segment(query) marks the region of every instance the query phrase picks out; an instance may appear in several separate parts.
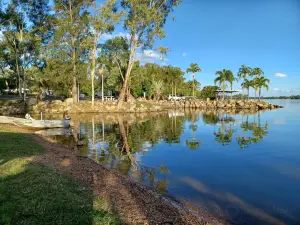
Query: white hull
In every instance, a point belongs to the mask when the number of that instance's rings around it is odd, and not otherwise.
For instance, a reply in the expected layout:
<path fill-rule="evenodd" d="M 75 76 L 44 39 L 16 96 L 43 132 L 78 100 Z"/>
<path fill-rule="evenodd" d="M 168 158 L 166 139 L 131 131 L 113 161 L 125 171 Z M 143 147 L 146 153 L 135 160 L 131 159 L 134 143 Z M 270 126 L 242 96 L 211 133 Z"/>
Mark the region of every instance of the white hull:
<path fill-rule="evenodd" d="M 21 118 L 8 117 L 4 116 L 0 116 L 0 123 L 5 124 L 13 124 L 18 126 L 36 128 L 65 128 L 70 127 L 70 121 L 68 120 L 29 120 Z"/>

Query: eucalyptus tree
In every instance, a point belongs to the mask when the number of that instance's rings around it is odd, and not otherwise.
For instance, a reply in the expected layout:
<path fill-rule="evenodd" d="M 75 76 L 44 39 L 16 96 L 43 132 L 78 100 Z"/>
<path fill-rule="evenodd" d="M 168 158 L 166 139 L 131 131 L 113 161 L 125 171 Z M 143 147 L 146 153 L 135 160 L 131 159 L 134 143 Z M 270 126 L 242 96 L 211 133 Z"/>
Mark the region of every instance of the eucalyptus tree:
<path fill-rule="evenodd" d="M 129 46 L 129 55 L 128 62 L 121 91 L 119 96 L 118 107 L 121 107 L 125 99 L 126 92 L 132 69 L 137 58 L 137 52 L 140 50 L 151 49 L 156 39 L 161 39 L 165 37 L 165 33 L 163 29 L 164 25 L 169 14 L 182 0 L 155 0 L 157 1 L 149 0 L 122 0 L 121 4 L 123 8 L 127 13 L 127 16 L 124 22 L 124 27 L 127 32 L 128 30 Z M 161 48 L 158 50 L 162 53 L 166 52 Z"/>
<path fill-rule="evenodd" d="M 255 88 L 256 89 L 258 89 L 258 93 L 259 99 L 260 101 L 261 96 L 261 92 L 262 88 L 266 88 L 268 91 L 269 87 L 268 85 L 270 82 L 271 81 L 267 78 L 263 76 L 259 76 L 261 77 L 256 77 L 253 81 Z"/>
<path fill-rule="evenodd" d="M 55 24 L 55 35 L 48 47 L 53 51 L 51 57 L 63 62 L 64 62 L 64 68 L 57 68 L 58 70 L 63 69 L 66 75 L 67 82 L 71 83 L 71 89 L 73 101 L 77 102 L 79 98 L 77 87 L 81 68 L 77 68 L 85 65 L 89 58 L 89 52 L 90 48 L 88 41 L 92 34 L 91 33 L 89 19 L 89 8 L 93 1 L 91 0 L 54 0 L 54 7 L 56 19 Z"/>
<path fill-rule="evenodd" d="M 0 58 L 1 62 L 1 67 L 4 65 L 14 71 L 17 76 L 19 93 L 21 96 L 22 90 L 22 85 L 25 90 L 26 88 L 26 71 L 33 67 L 38 67 L 40 69 L 46 65 L 41 57 L 41 49 L 51 34 L 50 21 L 50 9 L 46 0 L 28 1 L 14 0 L 9 3 L 5 9 L 1 11 L 0 18 L 1 23 L 0 25 L 3 36 L 0 40 L 1 56 Z M 24 91 L 24 99 L 26 98 L 26 91 Z"/>
<path fill-rule="evenodd" d="M 117 36 L 117 37 L 108 40 L 104 43 L 100 45 L 100 50 L 101 48 L 98 58 L 98 64 L 104 64 L 107 70 L 108 70 L 109 76 L 107 76 L 106 83 L 107 86 L 114 89 L 114 91 L 118 91 L 120 90 L 122 86 L 122 82 L 124 81 L 124 75 L 126 72 L 126 68 L 128 63 L 129 51 L 129 44 L 127 39 L 121 36 Z"/>
<path fill-rule="evenodd" d="M 191 72 L 192 73 L 193 81 L 193 97 L 195 97 L 195 83 L 194 85 L 195 81 L 195 73 L 200 72 L 202 71 L 200 67 L 199 68 L 198 64 L 194 63 L 191 63 L 189 69 L 188 67 L 186 71 L 187 73 Z"/>
<path fill-rule="evenodd" d="M 122 12 L 117 12 L 116 4 L 116 0 L 107 0 L 105 4 L 100 6 L 98 10 L 96 0 L 94 2 L 94 15 L 89 18 L 92 26 L 92 40 L 91 63 L 91 67 L 92 101 L 92 106 L 94 106 L 94 82 L 96 66 L 98 44 L 99 40 L 103 34 L 111 32 L 114 30 L 114 25 L 120 21 L 122 14 Z M 103 68 L 99 70 L 100 71 L 104 70 L 103 69 Z M 103 77 L 103 73 L 101 73 L 102 75 L 102 79 Z M 103 99 L 103 93 L 102 95 L 102 101 Z"/>

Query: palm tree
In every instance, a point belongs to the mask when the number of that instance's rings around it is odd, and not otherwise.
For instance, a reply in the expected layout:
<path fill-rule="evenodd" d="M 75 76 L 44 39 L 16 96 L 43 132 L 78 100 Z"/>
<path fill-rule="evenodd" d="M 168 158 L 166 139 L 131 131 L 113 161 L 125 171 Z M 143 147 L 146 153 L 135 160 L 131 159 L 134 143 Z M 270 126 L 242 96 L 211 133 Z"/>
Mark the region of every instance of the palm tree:
<path fill-rule="evenodd" d="M 158 80 L 160 81 L 154 81 L 153 83 L 153 87 L 155 92 L 155 96 L 156 100 L 159 100 L 160 99 L 163 92 L 163 84 L 162 80 Z"/>
<path fill-rule="evenodd" d="M 232 84 L 235 79 L 233 74 L 231 70 L 229 70 L 223 69 L 222 71 L 218 71 L 217 70 L 216 75 L 218 75 L 217 79 L 216 77 L 214 81 L 215 84 L 219 83 L 219 87 L 223 90 L 223 101 L 225 96 L 225 92 L 226 86 L 227 88 L 226 82 L 229 82 L 231 86 L 232 89 Z"/>
<path fill-rule="evenodd" d="M 255 77 L 260 77 L 264 75 L 264 71 L 263 73 L 262 69 L 258 68 L 254 68 L 252 71 L 252 75 L 257 76 Z"/>
<path fill-rule="evenodd" d="M 259 100 L 260 100 L 261 94 L 261 90 L 262 88 L 266 88 L 268 91 L 269 87 L 268 85 L 270 82 L 271 81 L 267 78 L 263 76 L 262 76 L 255 78 L 253 82 L 254 82 L 256 89 L 258 89 L 259 96 Z"/>
<path fill-rule="evenodd" d="M 247 97 L 249 101 L 249 95 L 250 87 L 253 87 L 253 80 L 244 79 L 243 83 L 242 84 L 242 88 L 247 90 Z"/>
<path fill-rule="evenodd" d="M 198 64 L 194 63 L 191 63 L 189 69 L 188 67 L 186 71 L 187 73 L 191 72 L 193 77 L 193 97 L 195 97 L 195 90 L 194 92 L 195 88 L 195 73 L 200 72 L 202 71 L 200 67 L 199 68 Z"/>
<path fill-rule="evenodd" d="M 252 76 L 253 72 L 253 69 L 252 68 L 245 65 L 242 65 L 240 69 L 239 70 L 238 75 L 238 79 L 243 80 L 242 87 L 243 89 L 247 89 L 248 91 L 248 100 L 249 98 L 249 90 L 250 86 L 248 85 L 246 84 L 250 81 L 248 80 L 247 79 L 248 76 Z M 244 83 L 245 85 L 245 86 L 243 85 Z M 248 88 L 246 87 L 248 86 Z"/>

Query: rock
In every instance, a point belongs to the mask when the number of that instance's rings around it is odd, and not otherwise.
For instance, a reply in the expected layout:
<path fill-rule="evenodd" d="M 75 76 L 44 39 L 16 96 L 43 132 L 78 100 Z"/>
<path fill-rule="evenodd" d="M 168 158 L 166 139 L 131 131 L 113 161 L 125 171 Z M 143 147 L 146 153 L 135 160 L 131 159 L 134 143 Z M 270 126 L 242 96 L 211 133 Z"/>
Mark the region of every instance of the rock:
<path fill-rule="evenodd" d="M 38 104 L 37 99 L 35 98 L 29 98 L 27 101 L 28 106 L 34 105 Z"/>
<path fill-rule="evenodd" d="M 55 104 L 62 104 L 62 101 L 60 100 L 53 100 L 52 103 Z"/>
<path fill-rule="evenodd" d="M 67 98 L 67 100 L 66 98 L 64 102 L 67 103 L 73 103 L 73 98 Z"/>

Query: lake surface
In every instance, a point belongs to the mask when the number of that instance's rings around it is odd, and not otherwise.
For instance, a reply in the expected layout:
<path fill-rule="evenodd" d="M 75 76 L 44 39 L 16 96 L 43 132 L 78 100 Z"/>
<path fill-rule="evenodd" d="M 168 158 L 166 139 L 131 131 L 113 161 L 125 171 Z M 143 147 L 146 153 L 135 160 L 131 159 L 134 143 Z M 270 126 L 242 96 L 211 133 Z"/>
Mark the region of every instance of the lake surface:
<path fill-rule="evenodd" d="M 146 115 L 117 115 L 109 114 L 87 115 L 73 118 L 76 141 L 80 141 L 85 144 L 77 150 L 98 162 L 132 177 L 135 180 L 156 189 L 160 193 L 169 195 L 183 201 L 189 202 L 193 205 L 202 209 L 228 218 L 235 224 L 300 224 L 300 100 L 273 100 L 272 103 L 282 105 L 286 108 L 270 111 L 260 112 L 253 114 L 240 113 L 236 114 L 217 112 L 185 111 L 175 111 Z M 60 141 L 72 145 L 72 141 L 65 137 L 56 137 Z"/>

